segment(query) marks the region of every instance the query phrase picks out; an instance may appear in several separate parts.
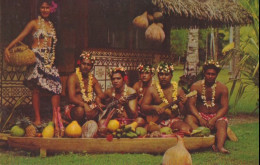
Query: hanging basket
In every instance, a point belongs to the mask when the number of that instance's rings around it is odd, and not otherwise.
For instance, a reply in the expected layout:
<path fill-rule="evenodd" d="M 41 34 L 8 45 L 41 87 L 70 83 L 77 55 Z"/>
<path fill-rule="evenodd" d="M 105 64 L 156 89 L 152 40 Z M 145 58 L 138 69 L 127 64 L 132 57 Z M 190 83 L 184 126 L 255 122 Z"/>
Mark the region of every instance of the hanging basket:
<path fill-rule="evenodd" d="M 21 42 L 20 42 L 14 46 L 14 47 L 10 49 L 10 56 L 9 60 L 8 65 L 15 66 L 26 66 L 34 64 L 36 61 L 35 53 L 25 44 Z"/>

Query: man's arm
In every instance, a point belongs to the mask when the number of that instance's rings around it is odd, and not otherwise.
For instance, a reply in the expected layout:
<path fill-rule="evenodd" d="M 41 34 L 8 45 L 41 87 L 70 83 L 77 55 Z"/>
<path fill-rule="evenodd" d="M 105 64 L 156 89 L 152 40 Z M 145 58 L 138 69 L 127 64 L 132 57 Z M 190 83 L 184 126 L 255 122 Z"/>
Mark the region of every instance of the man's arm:
<path fill-rule="evenodd" d="M 220 101 L 221 107 L 218 111 L 215 117 L 218 119 L 224 116 L 225 116 L 226 112 L 227 114 L 228 108 L 228 89 L 227 87 L 223 85 L 223 87 L 221 87 L 222 91 L 221 97 Z"/>
<path fill-rule="evenodd" d="M 196 97 L 190 97 L 188 100 L 188 106 L 191 113 L 198 119 L 201 126 L 207 126 L 207 121 L 202 118 L 199 114 L 199 112 L 196 106 L 197 99 L 197 95 Z M 190 89 L 191 92 L 197 90 L 199 87 L 195 84 L 193 84 Z"/>
<path fill-rule="evenodd" d="M 96 92 L 96 97 L 95 101 L 97 102 L 97 100 L 100 100 L 98 102 L 101 103 L 101 100 L 105 98 L 105 95 L 103 91 L 102 90 L 101 86 L 95 77 L 93 77 L 93 87 L 95 94 Z"/>
<path fill-rule="evenodd" d="M 73 74 L 69 76 L 67 83 L 68 89 L 69 101 L 74 104 L 84 107 L 84 103 L 85 104 L 82 100 L 79 100 L 76 96 L 76 82 L 77 82 L 76 80 L 77 78 L 75 74 L 73 72 Z"/>
<path fill-rule="evenodd" d="M 181 100 L 178 105 L 181 112 L 182 110 L 183 112 L 186 102 L 187 102 L 187 98 L 185 94 L 185 93 L 182 88 L 178 88 L 178 96 L 180 99 Z"/>
<path fill-rule="evenodd" d="M 98 94 L 95 100 L 98 106 L 102 107 L 100 108 L 105 108 L 106 107 L 105 102 L 107 98 L 108 100 L 109 96 L 109 89 L 105 91 L 104 90 L 103 96 L 102 94 L 100 98 L 100 94 L 99 96 Z"/>
<path fill-rule="evenodd" d="M 126 109 L 126 111 L 129 117 L 130 115 L 132 118 L 136 118 L 137 116 L 137 110 L 136 112 L 137 106 L 137 98 L 134 99 L 129 101 L 125 107 Z M 136 93 L 136 92 L 133 88 L 129 88 L 129 92 L 128 95 Z"/>
<path fill-rule="evenodd" d="M 153 86 L 150 87 L 146 90 L 148 91 L 146 91 L 141 104 L 141 109 L 144 114 L 150 115 L 153 112 L 155 112 L 159 114 L 165 113 L 163 112 L 166 110 L 158 105 L 151 105 L 154 99 L 153 93 L 156 92 L 157 92 Z"/>

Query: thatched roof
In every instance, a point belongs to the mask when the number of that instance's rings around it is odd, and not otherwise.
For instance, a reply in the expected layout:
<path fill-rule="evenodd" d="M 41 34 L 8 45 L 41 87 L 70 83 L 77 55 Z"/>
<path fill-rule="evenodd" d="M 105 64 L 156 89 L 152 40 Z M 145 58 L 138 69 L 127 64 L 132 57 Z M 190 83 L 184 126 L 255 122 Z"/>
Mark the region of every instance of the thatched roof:
<path fill-rule="evenodd" d="M 231 0 L 152 0 L 152 3 L 160 9 L 170 20 L 173 27 L 191 27 L 189 26 L 196 27 L 213 27 L 242 25 L 251 24 L 253 20 L 251 14 L 240 5 L 235 3 Z"/>

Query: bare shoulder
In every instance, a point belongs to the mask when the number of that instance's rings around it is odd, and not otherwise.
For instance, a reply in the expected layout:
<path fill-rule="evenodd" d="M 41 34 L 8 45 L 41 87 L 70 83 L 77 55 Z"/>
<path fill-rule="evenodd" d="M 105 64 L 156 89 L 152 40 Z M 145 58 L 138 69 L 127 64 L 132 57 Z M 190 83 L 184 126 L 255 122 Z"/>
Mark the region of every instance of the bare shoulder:
<path fill-rule="evenodd" d="M 134 90 L 135 89 L 136 90 L 140 88 L 140 83 L 142 82 L 138 81 L 133 85 Z"/>
<path fill-rule="evenodd" d="M 217 86 L 217 90 L 218 89 L 224 92 L 228 92 L 228 89 L 226 85 L 218 81 L 216 82 Z"/>
<path fill-rule="evenodd" d="M 132 94 L 137 92 L 136 91 L 134 88 L 128 87 L 128 94 Z"/>
<path fill-rule="evenodd" d="M 98 81 L 93 74 L 93 84 L 99 83 L 98 82 Z"/>
<path fill-rule="evenodd" d="M 113 89 L 114 88 L 109 88 L 105 90 L 104 94 L 107 95 L 112 95 Z"/>
<path fill-rule="evenodd" d="M 77 77 L 76 73 L 73 73 L 69 75 L 68 80 L 67 79 L 68 84 L 74 83 L 78 81 L 78 77 Z"/>
<path fill-rule="evenodd" d="M 201 84 L 202 84 L 202 80 L 198 80 L 200 81 L 196 81 L 196 82 L 192 84 L 191 88 L 195 89 L 200 88 Z"/>

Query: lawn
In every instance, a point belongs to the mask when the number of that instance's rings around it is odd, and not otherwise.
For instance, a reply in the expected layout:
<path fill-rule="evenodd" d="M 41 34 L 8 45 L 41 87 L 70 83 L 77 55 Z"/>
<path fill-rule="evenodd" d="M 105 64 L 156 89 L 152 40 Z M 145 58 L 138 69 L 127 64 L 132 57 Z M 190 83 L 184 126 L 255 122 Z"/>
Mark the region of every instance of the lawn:
<path fill-rule="evenodd" d="M 23 151 L 5 150 L 1 149 L 0 154 L 0 164 L 6 165 L 21 164 L 35 164 L 39 165 L 44 164 L 64 164 L 62 165 L 69 164 L 100 165 L 138 165 L 142 164 L 149 165 L 159 165 L 162 160 L 162 155 L 138 154 L 95 154 L 95 155 L 84 153 L 79 154 L 67 153 L 63 153 L 55 155 L 50 155 L 45 158 L 41 158 L 36 155 L 38 154 Z M 239 139 L 238 143 L 227 140 L 225 145 L 227 149 L 228 149 L 232 152 L 228 155 L 213 152 L 210 148 L 202 151 L 191 152 L 192 159 L 194 165 L 236 165 L 240 164 L 245 165 L 255 165 L 259 164 L 259 122 L 250 123 L 237 124 L 230 126 L 237 135 Z"/>

